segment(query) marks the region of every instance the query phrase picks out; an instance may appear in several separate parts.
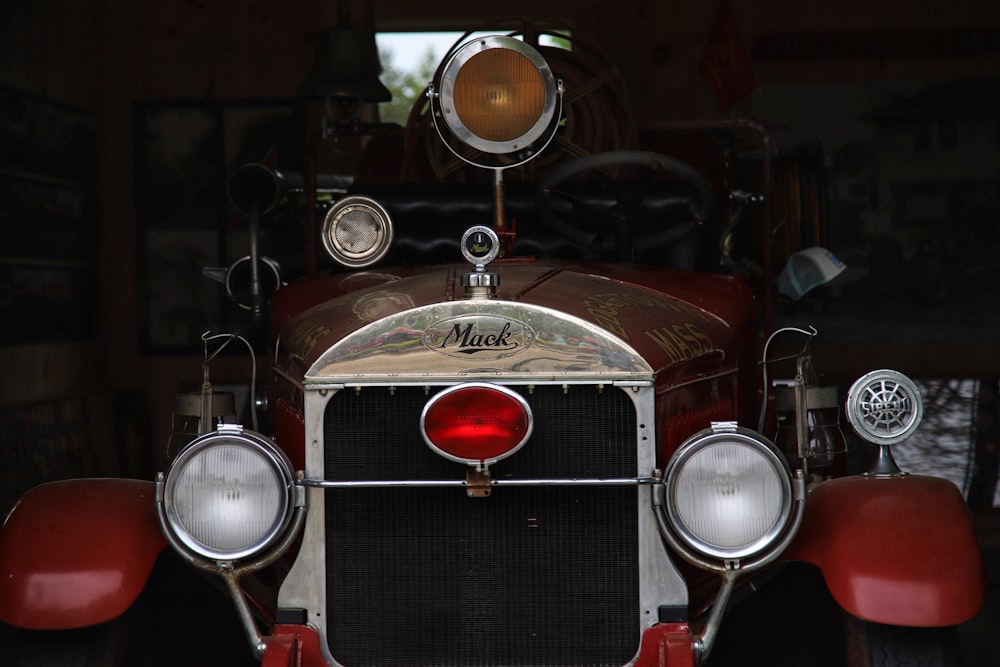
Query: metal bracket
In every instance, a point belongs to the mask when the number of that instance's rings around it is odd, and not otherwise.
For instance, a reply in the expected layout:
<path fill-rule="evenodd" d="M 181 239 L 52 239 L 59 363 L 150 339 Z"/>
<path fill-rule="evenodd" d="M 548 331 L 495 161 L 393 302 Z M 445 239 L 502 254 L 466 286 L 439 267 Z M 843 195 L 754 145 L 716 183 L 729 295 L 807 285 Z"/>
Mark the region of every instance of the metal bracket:
<path fill-rule="evenodd" d="M 492 486 L 492 478 L 488 469 L 484 468 L 480 469 L 470 468 L 467 473 L 466 482 L 467 495 L 471 498 L 484 498 L 491 496 Z"/>

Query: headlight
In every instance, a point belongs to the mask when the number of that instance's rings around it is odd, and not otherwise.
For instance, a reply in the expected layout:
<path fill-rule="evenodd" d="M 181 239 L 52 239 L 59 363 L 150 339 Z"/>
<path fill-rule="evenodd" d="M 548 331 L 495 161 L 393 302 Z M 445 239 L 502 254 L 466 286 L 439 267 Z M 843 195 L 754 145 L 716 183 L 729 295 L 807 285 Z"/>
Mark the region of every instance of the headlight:
<path fill-rule="evenodd" d="M 441 71 L 438 87 L 439 114 L 444 126 L 462 143 L 490 155 L 506 155 L 530 152 L 536 143 L 548 143 L 557 128 L 560 87 L 546 61 L 536 49 L 522 41 L 508 36 L 489 36 L 472 40 L 455 51 Z"/>
<path fill-rule="evenodd" d="M 665 474 L 667 515 L 671 528 L 682 543 L 699 554 L 724 560 L 738 560 L 762 553 L 781 537 L 792 516 L 793 491 L 790 471 L 785 461 L 773 445 L 758 434 L 731 424 L 718 424 L 693 436 L 680 447 L 668 465 Z"/>
<path fill-rule="evenodd" d="M 293 512 L 294 484 L 292 469 L 287 457 L 272 443 L 264 437 L 235 426 L 223 426 L 216 432 L 202 436 L 191 442 L 174 460 L 163 482 L 161 519 L 165 531 L 174 538 L 174 543 L 198 556 L 214 561 L 247 559 L 264 552 L 283 536 Z"/>

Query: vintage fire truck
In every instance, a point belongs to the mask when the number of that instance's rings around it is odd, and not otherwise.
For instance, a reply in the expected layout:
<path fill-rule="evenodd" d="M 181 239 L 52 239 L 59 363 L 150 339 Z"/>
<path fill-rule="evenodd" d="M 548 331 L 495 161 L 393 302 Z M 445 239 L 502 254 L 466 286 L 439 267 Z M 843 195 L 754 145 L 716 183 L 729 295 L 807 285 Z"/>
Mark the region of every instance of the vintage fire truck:
<path fill-rule="evenodd" d="M 957 657 L 952 629 L 977 614 L 984 597 L 983 566 L 970 514 L 953 483 L 899 470 L 890 449 L 918 428 L 922 407 L 916 383 L 898 372 L 878 368 L 858 379 L 844 395 L 818 383 L 807 345 L 780 370 L 768 347 L 779 336 L 810 338 L 809 329 L 767 331 L 768 279 L 759 290 L 728 247 L 741 205 L 767 206 L 766 180 L 756 182 L 760 197 L 652 144 L 574 155 L 571 57 L 526 35 L 503 33 L 457 43 L 437 71 L 406 150 L 433 146 L 413 169 L 450 165 L 445 177 L 381 183 L 358 178 L 340 191 L 325 191 L 307 159 L 299 192 L 306 204 L 303 274 L 263 290 L 261 275 L 276 269 L 253 244 L 247 309 L 261 316 L 268 380 L 243 424 L 218 421 L 206 355 L 205 386 L 198 396 L 201 430 L 155 480 L 91 479 L 50 483 L 26 493 L 7 519 L 0 537 L 0 617 L 16 638 L 10 660 L 36 665 L 78 648 L 77 664 L 110 662 L 110 656 L 156 665 L 189 646 L 185 665 L 260 660 L 263 665 L 505 665 L 892 664 L 908 650 L 937 665 Z M 276 200 L 290 197 L 277 170 L 255 163 L 234 173 L 230 193 L 256 233 Z M 849 475 L 840 417 L 870 446 L 871 462 Z M 751 121 L 669 127 L 705 133 L 724 157 L 722 134 L 763 130 Z M 240 649 L 225 658 L 217 653 L 235 628 Z M 176 576 L 150 591 L 164 567 Z"/>

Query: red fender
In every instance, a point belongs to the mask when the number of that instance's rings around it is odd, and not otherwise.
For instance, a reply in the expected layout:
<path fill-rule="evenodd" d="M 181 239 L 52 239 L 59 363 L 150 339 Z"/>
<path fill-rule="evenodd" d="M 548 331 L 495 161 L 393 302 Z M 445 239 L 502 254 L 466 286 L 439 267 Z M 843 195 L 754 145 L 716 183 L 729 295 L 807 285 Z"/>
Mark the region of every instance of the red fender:
<path fill-rule="evenodd" d="M 829 590 L 843 609 L 864 620 L 891 625 L 923 627 L 955 625 L 974 617 L 984 601 L 986 585 L 985 572 L 971 514 L 954 483 L 934 477 L 911 475 L 893 478 L 846 477 L 822 483 L 809 493 L 801 529 L 784 557 L 816 564 L 822 571 Z"/>
<path fill-rule="evenodd" d="M 98 624 L 119 616 L 132 604 L 144 588 L 156 560 L 166 545 L 155 512 L 153 482 L 125 479 L 80 479 L 50 483 L 34 488 L 22 497 L 8 516 L 0 533 L 0 620 L 15 626 L 31 629 L 66 629 Z"/>

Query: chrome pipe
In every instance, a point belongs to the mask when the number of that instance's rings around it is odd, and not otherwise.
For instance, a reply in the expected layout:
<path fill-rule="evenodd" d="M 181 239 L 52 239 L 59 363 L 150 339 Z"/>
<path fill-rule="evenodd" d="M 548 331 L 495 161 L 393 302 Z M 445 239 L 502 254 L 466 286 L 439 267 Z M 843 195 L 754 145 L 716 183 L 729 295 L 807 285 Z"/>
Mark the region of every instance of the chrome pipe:
<path fill-rule="evenodd" d="M 657 480 L 652 477 L 632 478 L 580 479 L 573 478 L 563 479 L 493 479 L 488 482 L 490 487 L 561 486 L 645 486 L 657 484 Z M 465 487 L 470 486 L 466 480 L 394 480 L 360 481 L 340 481 L 304 479 L 299 482 L 304 487 L 327 489 L 358 488 L 376 488 L 397 487 L 402 488 L 425 487 Z"/>

